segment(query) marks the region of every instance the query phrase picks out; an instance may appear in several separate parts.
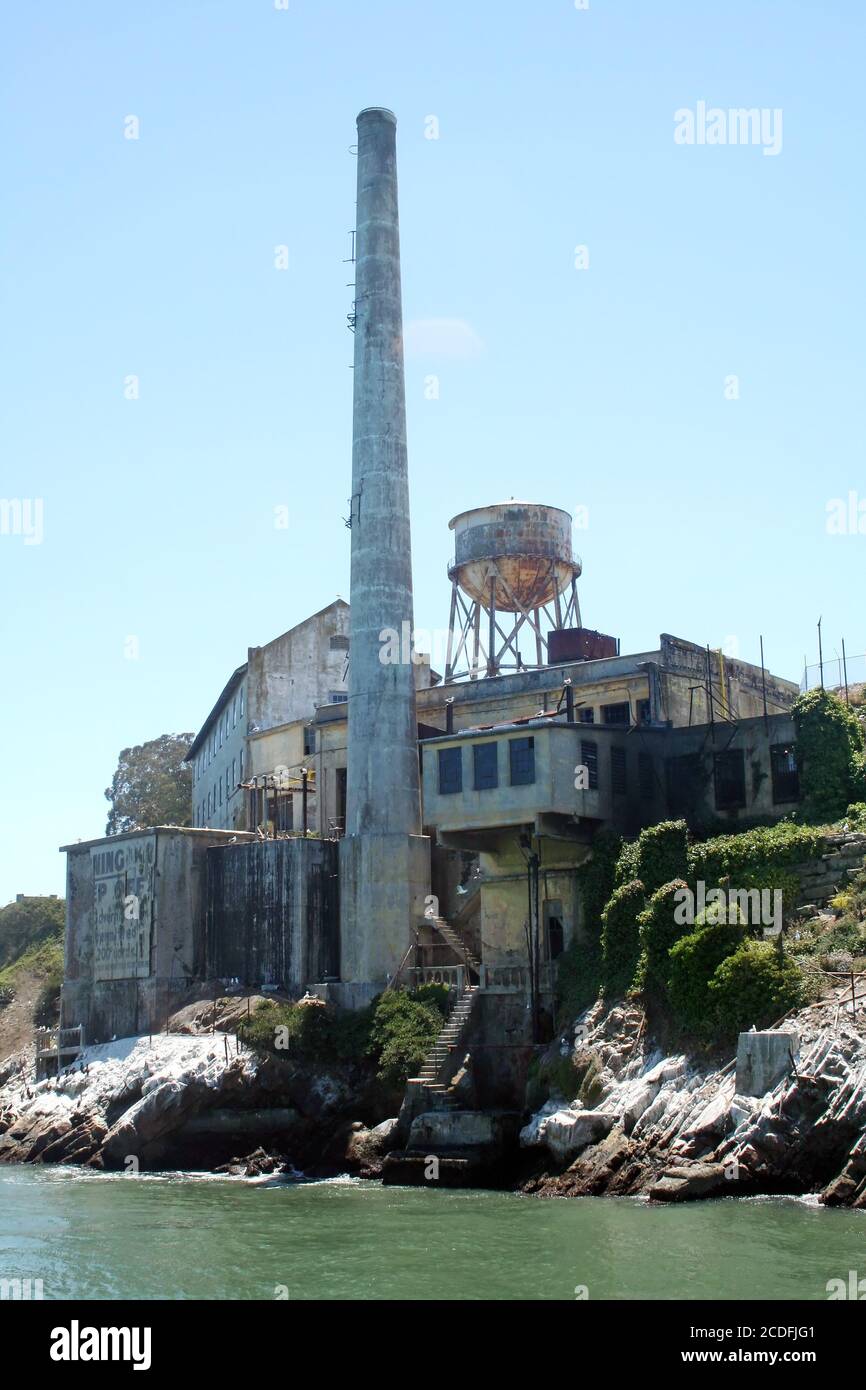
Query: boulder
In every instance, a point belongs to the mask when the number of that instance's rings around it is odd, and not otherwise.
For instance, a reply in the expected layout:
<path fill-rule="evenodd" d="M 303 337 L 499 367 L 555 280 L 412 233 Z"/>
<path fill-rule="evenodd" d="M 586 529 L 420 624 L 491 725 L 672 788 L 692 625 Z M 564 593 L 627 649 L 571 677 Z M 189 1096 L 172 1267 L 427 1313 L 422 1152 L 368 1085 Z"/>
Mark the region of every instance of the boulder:
<path fill-rule="evenodd" d="M 650 1199 L 656 1201 L 676 1202 L 697 1199 L 716 1193 L 728 1184 L 725 1166 L 715 1163 L 698 1163 L 665 1170 L 659 1180 L 649 1190 Z"/>

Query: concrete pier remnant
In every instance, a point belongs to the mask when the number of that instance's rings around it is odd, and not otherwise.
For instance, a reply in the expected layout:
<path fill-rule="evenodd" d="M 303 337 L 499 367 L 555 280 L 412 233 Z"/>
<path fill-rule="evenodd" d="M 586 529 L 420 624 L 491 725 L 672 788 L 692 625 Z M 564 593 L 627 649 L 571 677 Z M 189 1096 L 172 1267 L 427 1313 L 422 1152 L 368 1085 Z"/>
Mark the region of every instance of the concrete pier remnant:
<path fill-rule="evenodd" d="M 782 1030 L 754 1031 L 739 1034 L 736 1067 L 736 1092 L 741 1095 L 762 1096 L 774 1089 L 780 1080 L 794 1070 L 799 1048 L 799 1037 L 795 1030 Z"/>
<path fill-rule="evenodd" d="M 406 654 L 390 660 L 387 635 L 413 625 L 413 606 L 405 404 L 395 116 L 383 108 L 367 108 L 358 115 L 353 434 L 351 518 L 351 614 L 348 692 L 348 738 L 346 834 L 341 847 L 341 977 L 359 1002 L 395 974 L 411 943 L 414 923 L 423 919 L 424 898 L 429 889 L 429 839 L 421 836 L 420 785 L 414 669 Z"/>

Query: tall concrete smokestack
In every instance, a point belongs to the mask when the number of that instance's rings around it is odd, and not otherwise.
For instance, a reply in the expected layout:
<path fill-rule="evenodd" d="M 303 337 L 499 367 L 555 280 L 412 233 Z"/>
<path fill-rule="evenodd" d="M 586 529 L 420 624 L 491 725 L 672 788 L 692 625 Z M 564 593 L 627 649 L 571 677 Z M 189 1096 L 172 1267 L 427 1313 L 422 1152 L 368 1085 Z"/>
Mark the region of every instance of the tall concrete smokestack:
<path fill-rule="evenodd" d="M 358 115 L 354 381 L 351 529 L 351 642 L 349 668 L 349 720 L 346 833 L 352 835 L 366 832 L 420 834 L 420 793 L 414 670 L 404 651 L 399 661 L 381 661 L 395 646 L 383 646 L 383 630 L 402 636 L 413 628 L 413 607 L 405 405 L 395 115 L 383 108 L 368 108 Z"/>
<path fill-rule="evenodd" d="M 358 116 L 353 437 L 351 520 L 351 582 L 346 833 L 340 848 L 341 977 L 350 1003 L 362 1003 L 394 976 L 406 956 L 423 913 L 430 882 L 430 841 L 422 835 L 414 669 L 403 639 L 413 628 L 413 608 L 405 409 L 395 115 L 381 108 L 368 108 Z"/>

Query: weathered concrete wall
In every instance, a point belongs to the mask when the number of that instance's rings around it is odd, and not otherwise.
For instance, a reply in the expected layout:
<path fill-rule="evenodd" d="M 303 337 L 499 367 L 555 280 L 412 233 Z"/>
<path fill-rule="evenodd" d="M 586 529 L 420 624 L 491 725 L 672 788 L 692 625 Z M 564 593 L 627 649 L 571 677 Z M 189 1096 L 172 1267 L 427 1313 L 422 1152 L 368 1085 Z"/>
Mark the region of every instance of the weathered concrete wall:
<path fill-rule="evenodd" d="M 659 669 L 663 716 L 676 726 L 709 723 L 710 713 L 706 694 L 707 676 L 707 653 L 704 647 L 662 633 Z M 748 718 L 763 712 L 761 670 L 759 666 L 711 651 L 709 665 L 715 718 L 724 708 L 731 718 Z M 799 685 L 766 672 L 765 677 L 769 711 L 774 712 L 791 705 L 799 692 Z"/>
<path fill-rule="evenodd" d="M 331 841 L 297 838 L 254 842 L 216 848 L 207 855 L 207 922 L 206 977 L 237 980 L 247 986 L 278 988 L 288 993 L 302 993 L 308 985 L 336 975 L 339 968 L 339 888 L 338 845 Z"/>
<path fill-rule="evenodd" d="M 61 1011 L 63 1026 L 83 1025 L 88 1043 L 158 1029 L 194 979 L 203 975 L 204 957 L 206 852 L 209 846 L 227 839 L 225 832 L 166 828 L 110 837 L 67 847 L 67 910 Z"/>
<path fill-rule="evenodd" d="M 345 677 L 349 635 L 349 607 L 343 599 L 336 601 L 264 646 L 250 649 L 248 655 L 248 707 L 251 732 L 311 718 L 318 704 L 327 702 L 331 694 L 347 690 Z"/>

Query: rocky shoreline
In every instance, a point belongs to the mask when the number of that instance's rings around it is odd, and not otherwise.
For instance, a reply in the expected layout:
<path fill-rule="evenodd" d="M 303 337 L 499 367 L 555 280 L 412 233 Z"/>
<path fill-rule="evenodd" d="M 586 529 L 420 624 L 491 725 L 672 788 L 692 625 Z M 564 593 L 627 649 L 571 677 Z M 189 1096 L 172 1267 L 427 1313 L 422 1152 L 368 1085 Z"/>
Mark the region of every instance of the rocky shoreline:
<path fill-rule="evenodd" d="M 643 1011 L 622 1006 L 606 1010 L 598 1004 L 577 1021 L 578 1042 L 565 1035 L 556 1044 L 564 1055 L 572 1051 L 577 1070 L 592 1071 L 599 1100 L 590 1109 L 579 1101 L 548 1100 L 521 1131 L 520 1145 L 537 1159 L 537 1170 L 523 1180 L 519 1190 L 541 1196 L 644 1195 L 655 1201 L 680 1201 L 703 1197 L 784 1193 L 816 1193 L 824 1204 L 866 1208 L 866 1039 L 863 1021 L 842 998 L 828 1000 L 792 1015 L 778 1026 L 800 1040 L 793 1070 L 762 1096 L 737 1094 L 733 1062 L 701 1061 L 682 1054 L 666 1055 L 645 1039 Z"/>
<path fill-rule="evenodd" d="M 853 1012 L 841 995 L 801 1011 L 782 1024 L 800 1038 L 793 1071 L 762 1096 L 738 1094 L 732 1061 L 665 1053 L 647 1036 L 645 1015 L 635 1007 L 594 1005 L 551 1045 L 545 1060 L 569 1059 L 583 1083 L 580 1100 L 569 1101 L 555 1092 L 514 1135 L 527 1116 L 512 1115 L 505 1152 L 497 1154 L 493 1186 L 541 1197 L 642 1195 L 656 1202 L 773 1193 L 817 1193 L 822 1203 L 866 1209 L 866 1018 Z M 345 1172 L 380 1180 L 405 1140 L 398 1118 L 381 1117 L 382 1097 L 364 1096 L 368 1078 L 350 1068 L 313 1067 L 251 1050 L 193 1016 L 176 1024 L 190 1031 L 121 1040 L 87 1049 L 74 1066 L 37 1084 L 27 1053 L 0 1062 L 0 1162 L 63 1163 L 126 1171 L 197 1168 L 247 1179 L 315 1177 Z M 465 1165 L 467 1185 L 475 1185 L 472 1163 Z"/>

